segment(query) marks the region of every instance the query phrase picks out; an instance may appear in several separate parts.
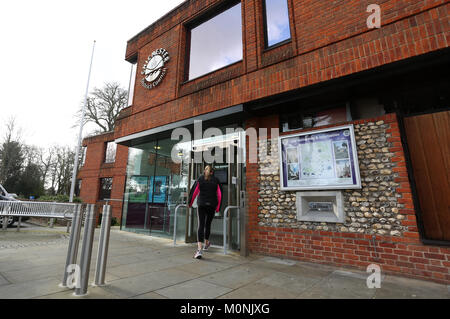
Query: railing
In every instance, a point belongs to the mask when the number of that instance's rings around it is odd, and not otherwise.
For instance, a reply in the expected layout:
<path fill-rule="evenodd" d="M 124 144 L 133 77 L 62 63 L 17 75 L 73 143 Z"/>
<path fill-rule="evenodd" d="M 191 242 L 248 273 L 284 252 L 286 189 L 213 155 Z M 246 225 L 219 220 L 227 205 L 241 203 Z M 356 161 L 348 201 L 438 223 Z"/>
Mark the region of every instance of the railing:
<path fill-rule="evenodd" d="M 72 219 L 76 208 L 76 204 L 70 203 L 41 202 L 19 201 L 0 201 L 0 217 L 3 217 L 3 229 L 6 230 L 7 226 L 8 217 L 12 217 L 16 216 L 21 217 L 34 217 L 55 218 Z M 17 230 L 18 232 L 20 228 L 20 218 Z"/>
<path fill-rule="evenodd" d="M 182 207 L 186 207 L 187 209 L 187 205 L 185 204 L 180 204 L 176 206 L 174 213 L 174 233 L 173 238 L 174 242 L 173 244 L 175 247 L 176 243 L 176 238 L 177 222 L 177 215 L 178 209 Z"/>
<path fill-rule="evenodd" d="M 239 223 L 240 207 L 238 206 L 227 206 L 225 209 L 224 213 L 223 224 L 223 244 L 224 254 L 227 254 L 227 230 L 226 228 L 228 220 L 228 211 L 231 209 L 237 209 L 238 211 L 238 235 L 240 231 L 239 228 Z"/>

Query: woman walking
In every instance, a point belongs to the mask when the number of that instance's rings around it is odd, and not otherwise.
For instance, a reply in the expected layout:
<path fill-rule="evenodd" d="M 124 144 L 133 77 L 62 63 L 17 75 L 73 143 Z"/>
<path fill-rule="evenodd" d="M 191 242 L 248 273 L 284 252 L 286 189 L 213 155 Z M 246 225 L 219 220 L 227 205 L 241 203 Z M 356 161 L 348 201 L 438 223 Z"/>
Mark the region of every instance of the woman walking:
<path fill-rule="evenodd" d="M 193 258 L 201 259 L 203 250 L 208 250 L 210 243 L 209 239 L 210 235 L 211 224 L 215 214 L 215 212 L 219 212 L 222 200 L 222 187 L 218 179 L 213 175 L 214 171 L 211 165 L 207 165 L 204 170 L 204 174 L 199 177 L 190 190 L 189 199 L 189 207 L 191 207 L 196 197 L 198 196 L 197 202 L 198 210 L 198 219 L 197 242 L 198 246 Z M 203 246 L 203 241 L 205 241 L 204 249 Z"/>

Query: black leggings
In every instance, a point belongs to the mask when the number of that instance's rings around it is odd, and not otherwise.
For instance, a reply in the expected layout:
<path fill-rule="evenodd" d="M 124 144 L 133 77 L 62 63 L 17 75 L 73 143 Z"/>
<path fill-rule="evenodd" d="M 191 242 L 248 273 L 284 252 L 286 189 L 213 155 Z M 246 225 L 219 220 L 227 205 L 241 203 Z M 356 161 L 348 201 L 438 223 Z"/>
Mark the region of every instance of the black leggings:
<path fill-rule="evenodd" d="M 203 239 L 209 240 L 211 225 L 213 219 L 215 214 L 215 210 L 214 207 L 206 206 L 198 206 L 198 225 L 197 236 L 198 242 L 202 242 L 205 240 Z"/>

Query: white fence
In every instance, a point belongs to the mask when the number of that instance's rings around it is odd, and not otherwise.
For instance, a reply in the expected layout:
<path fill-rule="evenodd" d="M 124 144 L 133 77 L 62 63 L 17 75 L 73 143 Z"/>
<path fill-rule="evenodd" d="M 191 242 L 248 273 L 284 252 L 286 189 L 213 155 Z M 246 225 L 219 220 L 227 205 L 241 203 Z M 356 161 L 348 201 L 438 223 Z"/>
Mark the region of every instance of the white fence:
<path fill-rule="evenodd" d="M 58 218 L 62 218 L 71 219 L 73 215 L 76 208 L 76 204 L 70 203 L 37 202 L 26 201 L 0 201 L 0 216 L 22 216 L 37 217 Z"/>

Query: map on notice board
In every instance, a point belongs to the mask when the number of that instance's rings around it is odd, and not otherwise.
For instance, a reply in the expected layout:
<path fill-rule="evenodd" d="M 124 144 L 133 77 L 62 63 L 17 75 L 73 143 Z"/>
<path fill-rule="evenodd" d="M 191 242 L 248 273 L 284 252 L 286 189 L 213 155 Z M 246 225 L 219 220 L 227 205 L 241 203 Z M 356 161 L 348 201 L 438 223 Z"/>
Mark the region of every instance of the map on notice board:
<path fill-rule="evenodd" d="M 347 126 L 328 129 L 299 134 L 283 136 L 280 137 L 280 155 L 281 153 L 280 165 L 282 185 L 282 189 L 286 190 L 291 189 L 317 189 L 360 188 L 360 179 L 354 139 L 353 126 L 349 125 Z"/>

